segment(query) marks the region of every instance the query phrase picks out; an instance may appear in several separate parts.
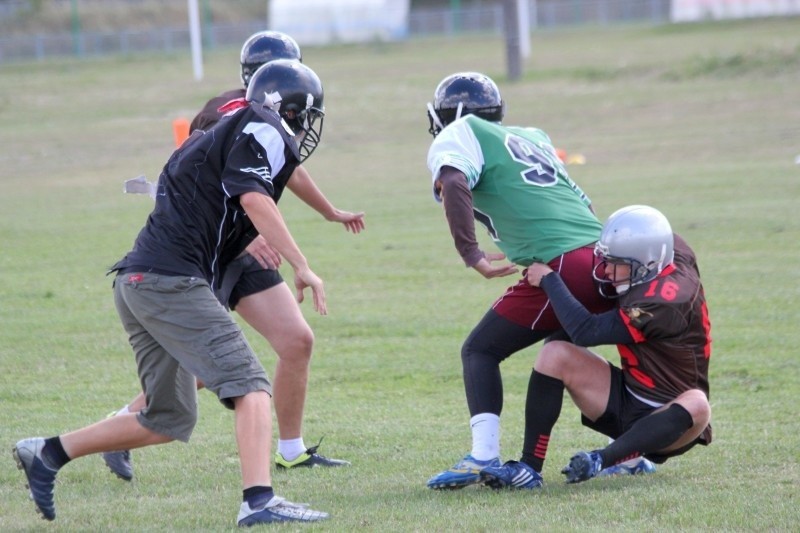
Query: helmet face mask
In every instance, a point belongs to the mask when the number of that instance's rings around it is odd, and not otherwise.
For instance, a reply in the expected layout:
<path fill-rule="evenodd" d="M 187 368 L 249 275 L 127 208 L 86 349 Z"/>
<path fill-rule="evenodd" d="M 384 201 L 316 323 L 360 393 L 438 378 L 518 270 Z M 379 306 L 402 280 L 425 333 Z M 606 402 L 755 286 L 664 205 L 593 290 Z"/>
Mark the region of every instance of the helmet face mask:
<path fill-rule="evenodd" d="M 265 63 L 277 59 L 290 59 L 302 62 L 302 56 L 299 46 L 294 39 L 285 33 L 274 31 L 262 31 L 251 35 L 243 45 L 240 55 L 241 77 L 244 87 L 247 88 L 252 77 L 256 70 Z"/>
<path fill-rule="evenodd" d="M 308 67 L 297 61 L 280 59 L 265 64 L 256 71 L 250 81 L 245 98 L 250 104 L 273 110 L 279 114 L 285 127 L 292 133 L 300 155 L 300 163 L 306 160 L 316 148 L 321 139 L 324 118 L 323 91 L 321 82 L 315 73 Z"/>
<path fill-rule="evenodd" d="M 315 150 L 321 139 L 323 122 L 324 122 L 324 110 L 313 106 L 313 98 L 309 94 L 307 98 L 307 107 L 302 109 L 293 104 L 287 105 L 285 110 L 278 111 L 284 122 L 294 134 L 294 138 L 301 156 L 301 162 L 308 158 L 311 154 Z"/>
<path fill-rule="evenodd" d="M 598 288 L 601 295 L 607 298 L 616 298 L 627 293 L 634 284 L 634 273 L 646 268 L 633 258 L 620 258 L 611 256 L 604 253 L 598 242 L 595 246 L 593 262 L 593 277 L 598 284 Z"/>
<path fill-rule="evenodd" d="M 649 206 L 635 205 L 622 208 L 611 215 L 603 226 L 600 238 L 595 247 L 595 255 L 593 269 L 593 278 L 598 282 L 600 294 L 610 299 L 621 296 L 629 291 L 631 287 L 648 282 L 657 277 L 665 267 L 672 263 L 674 255 L 674 239 L 671 227 L 665 216 L 657 210 Z M 627 270 L 627 275 L 619 272 L 620 268 Z"/>
<path fill-rule="evenodd" d="M 452 122 L 470 113 L 492 122 L 501 122 L 505 113 L 505 104 L 495 83 L 487 76 L 474 72 L 460 72 L 447 77 L 440 82 L 434 93 L 434 102 L 427 104 L 429 123 L 430 121 L 429 133 L 435 138 L 443 128 Z"/>

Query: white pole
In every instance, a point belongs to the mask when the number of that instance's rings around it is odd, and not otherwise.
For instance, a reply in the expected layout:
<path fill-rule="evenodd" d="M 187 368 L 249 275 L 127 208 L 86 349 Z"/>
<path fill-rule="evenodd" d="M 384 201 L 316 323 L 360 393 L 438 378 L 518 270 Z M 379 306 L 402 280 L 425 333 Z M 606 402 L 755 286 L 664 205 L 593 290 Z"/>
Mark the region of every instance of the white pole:
<path fill-rule="evenodd" d="M 522 58 L 526 58 L 530 57 L 531 50 L 530 33 L 529 5 L 527 0 L 517 0 L 518 6 L 519 39 L 520 43 L 520 54 Z"/>
<path fill-rule="evenodd" d="M 202 51 L 201 34 L 199 18 L 198 0 L 188 0 L 189 25 L 194 76 L 194 80 L 198 81 L 202 80 L 203 76 Z"/>

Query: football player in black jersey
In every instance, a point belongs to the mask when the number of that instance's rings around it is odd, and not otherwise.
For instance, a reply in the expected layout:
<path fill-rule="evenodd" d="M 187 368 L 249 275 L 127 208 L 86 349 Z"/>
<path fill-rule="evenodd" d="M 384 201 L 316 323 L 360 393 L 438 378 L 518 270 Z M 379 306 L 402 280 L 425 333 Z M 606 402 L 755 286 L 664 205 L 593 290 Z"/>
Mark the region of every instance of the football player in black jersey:
<path fill-rule="evenodd" d="M 318 446 L 307 447 L 303 439 L 302 426 L 314 339 L 313 332 L 295 301 L 291 291 L 270 259 L 271 254 L 262 237 L 253 240 L 244 253 L 233 261 L 217 294 L 223 304 L 234 310 L 269 342 L 278 358 L 273 377 L 274 401 L 279 437 L 274 461 L 279 468 L 293 468 L 323 466 L 331 467 L 350 465 L 347 461 L 326 457 L 317 452 Z M 250 36 L 243 44 L 240 55 L 240 73 L 243 86 L 223 93 L 209 100 L 191 123 L 190 131 L 211 129 L 225 113 L 242 104 L 253 73 L 262 65 L 277 59 L 303 60 L 300 47 L 288 34 L 275 31 L 261 31 Z M 337 209 L 318 188 L 305 168 L 299 164 L 285 186 L 328 221 L 341 223 L 347 231 L 358 234 L 365 228 L 363 212 L 355 213 Z M 110 470 L 120 478 L 129 481 L 134 477 L 130 450 L 103 453 L 103 458 Z M 137 412 L 145 406 L 144 394 L 140 394 L 113 414 Z"/>
<path fill-rule="evenodd" d="M 243 494 L 237 521 L 238 526 L 287 521 L 318 521 L 329 515 L 285 500 L 273 492 L 270 469 L 271 427 L 271 385 L 263 368 L 235 320 L 215 296 L 230 260 L 238 256 L 258 233 L 264 237 L 276 263 L 281 258 L 292 266 L 298 301 L 310 287 L 316 312 L 327 314 L 323 281 L 315 274 L 288 229 L 276 204 L 293 170 L 312 153 L 320 140 L 324 115 L 322 83 L 314 72 L 297 61 L 275 60 L 259 68 L 253 76 L 244 102 L 208 131 L 195 133 L 169 158 L 159 177 L 155 206 L 129 252 L 113 266 L 115 305 L 136 357 L 137 369 L 147 401 L 141 412 L 111 417 L 76 431 L 48 438 L 37 437 L 19 440 L 12 451 L 19 468 L 24 471 L 36 509 L 48 520 L 55 520 L 54 488 L 57 472 L 72 459 L 95 453 L 189 440 L 197 419 L 196 376 L 235 414 L 235 432 L 241 468 Z"/>

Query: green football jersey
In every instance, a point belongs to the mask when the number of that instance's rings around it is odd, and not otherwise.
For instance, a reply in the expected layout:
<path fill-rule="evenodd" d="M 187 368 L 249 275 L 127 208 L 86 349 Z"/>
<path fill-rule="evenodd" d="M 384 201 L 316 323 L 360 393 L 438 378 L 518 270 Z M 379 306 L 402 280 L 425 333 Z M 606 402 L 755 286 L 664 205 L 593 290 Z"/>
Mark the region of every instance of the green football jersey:
<path fill-rule="evenodd" d="M 589 208 L 591 201 L 570 177 L 545 131 L 534 128 L 508 127 L 468 115 L 446 126 L 435 139 L 428 152 L 428 166 L 435 182 L 442 166 L 451 166 L 461 171 L 467 178 L 472 193 L 475 219 L 483 224 L 498 247 L 511 262 L 525 266 L 535 261 L 547 262 L 564 253 L 598 241 L 602 225 Z"/>

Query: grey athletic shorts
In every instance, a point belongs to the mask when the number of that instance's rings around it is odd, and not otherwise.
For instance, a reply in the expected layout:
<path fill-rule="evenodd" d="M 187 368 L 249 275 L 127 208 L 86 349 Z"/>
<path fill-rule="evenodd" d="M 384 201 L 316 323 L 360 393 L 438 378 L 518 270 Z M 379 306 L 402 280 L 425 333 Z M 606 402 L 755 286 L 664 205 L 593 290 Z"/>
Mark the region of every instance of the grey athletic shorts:
<path fill-rule="evenodd" d="M 184 442 L 188 441 L 197 419 L 196 376 L 229 408 L 233 408 L 233 399 L 255 391 L 265 391 L 271 395 L 271 387 L 264 369 L 230 314 L 217 300 L 206 281 L 198 278 L 133 272 L 117 275 L 114 284 L 115 305 L 135 354 L 140 381 L 146 396 L 147 406 L 138 415 L 139 422 L 148 429 Z"/>

